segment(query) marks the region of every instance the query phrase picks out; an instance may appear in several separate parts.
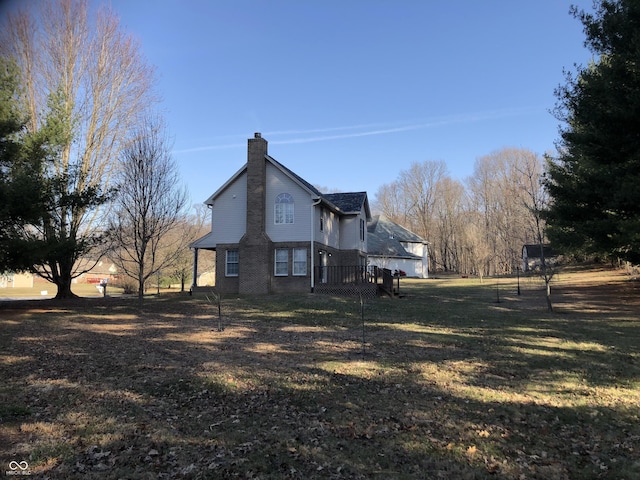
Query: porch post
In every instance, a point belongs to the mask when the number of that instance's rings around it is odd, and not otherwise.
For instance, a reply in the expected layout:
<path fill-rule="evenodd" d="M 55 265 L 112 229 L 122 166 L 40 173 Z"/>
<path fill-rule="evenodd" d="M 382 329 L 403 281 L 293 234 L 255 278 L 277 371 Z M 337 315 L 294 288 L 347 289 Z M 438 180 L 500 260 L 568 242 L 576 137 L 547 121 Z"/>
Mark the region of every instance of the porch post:
<path fill-rule="evenodd" d="M 198 253 L 199 249 L 198 248 L 194 248 L 194 252 L 193 271 L 193 277 L 191 290 L 194 291 L 197 286 L 198 264 Z"/>
<path fill-rule="evenodd" d="M 314 277 L 315 273 L 314 271 L 315 267 L 314 260 L 315 255 L 314 248 L 314 235 L 315 221 L 314 217 L 315 211 L 315 206 L 321 202 L 320 197 L 314 201 L 312 198 L 311 207 L 311 212 L 310 219 L 311 217 L 310 236 L 310 287 L 311 293 L 314 293 L 315 281 Z"/>

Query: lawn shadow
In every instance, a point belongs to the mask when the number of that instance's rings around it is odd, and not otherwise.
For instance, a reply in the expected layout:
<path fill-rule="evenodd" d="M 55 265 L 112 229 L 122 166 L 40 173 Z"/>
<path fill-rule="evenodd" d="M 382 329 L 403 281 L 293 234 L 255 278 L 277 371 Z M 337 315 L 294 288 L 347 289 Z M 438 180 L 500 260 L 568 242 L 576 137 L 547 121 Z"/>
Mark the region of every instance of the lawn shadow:
<path fill-rule="evenodd" d="M 497 309 L 485 288 L 447 292 L 446 287 L 415 289 L 405 300 L 373 300 L 365 306 L 364 354 L 359 303 L 354 299 L 308 296 L 296 298 L 226 298 L 223 305 L 223 332 L 218 331 L 213 307 L 195 298 L 151 299 L 142 307 L 120 301 L 95 303 L 46 312 L 42 305 L 22 311 L 0 312 L 0 373 L 6 381 L 0 388 L 0 433 L 4 435 L 0 457 L 2 465 L 27 459 L 34 473 L 44 473 L 51 478 L 297 478 L 519 478 L 524 474 L 529 478 L 632 478 L 638 475 L 639 442 L 637 391 L 637 318 L 622 312 L 597 313 L 588 311 L 547 314 L 507 295 Z M 612 321 L 614 334 L 605 330 Z"/>

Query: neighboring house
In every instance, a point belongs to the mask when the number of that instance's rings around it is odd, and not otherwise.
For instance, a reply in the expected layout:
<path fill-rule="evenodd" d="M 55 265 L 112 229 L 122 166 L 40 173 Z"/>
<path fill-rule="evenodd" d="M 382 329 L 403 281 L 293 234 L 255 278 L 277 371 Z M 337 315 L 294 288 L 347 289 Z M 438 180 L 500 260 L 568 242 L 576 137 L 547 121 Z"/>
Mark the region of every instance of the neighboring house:
<path fill-rule="evenodd" d="M 73 283 L 85 283 L 98 285 L 106 279 L 109 284 L 119 279 L 117 268 L 114 263 L 108 259 L 104 257 L 98 260 L 83 258 L 79 260 L 74 270 L 74 274 L 84 270 L 88 270 L 73 279 Z M 6 272 L 0 275 L 0 288 L 12 288 L 25 287 L 30 288 L 37 284 L 50 284 L 47 280 L 37 275 L 27 272 L 14 273 Z"/>
<path fill-rule="evenodd" d="M 394 272 L 403 272 L 407 277 L 428 278 L 428 242 L 419 236 L 394 222 L 383 215 L 377 215 L 368 224 L 368 253 L 369 265 L 385 268 Z"/>
<path fill-rule="evenodd" d="M 366 192 L 323 194 L 309 183 L 267 154 L 267 140 L 258 133 L 248 141 L 247 163 L 205 201 L 211 210 L 211 232 L 189 245 L 194 249 L 194 279 L 198 279 L 197 264 L 198 250 L 203 249 L 216 251 L 216 289 L 222 293 L 261 294 L 268 293 L 313 291 L 316 284 L 326 283 L 331 268 L 345 266 L 366 269 L 367 251 L 366 223 L 371 216 Z"/>
<path fill-rule="evenodd" d="M 34 285 L 34 274 L 27 272 L 5 272 L 0 274 L 0 288 L 32 288 Z"/>
<path fill-rule="evenodd" d="M 523 272 L 539 269 L 542 264 L 542 254 L 544 254 L 545 264 L 548 265 L 554 265 L 557 263 L 558 257 L 557 253 L 546 243 L 541 250 L 541 244 L 529 244 L 523 246 L 522 253 L 522 258 Z"/>
<path fill-rule="evenodd" d="M 85 272 L 78 276 L 74 281 L 74 283 L 78 283 L 99 284 L 106 280 L 108 284 L 119 280 L 118 270 L 113 261 L 105 257 L 103 257 L 98 260 L 86 258 L 80 259 L 74 270 L 77 271 L 88 270 Z"/>

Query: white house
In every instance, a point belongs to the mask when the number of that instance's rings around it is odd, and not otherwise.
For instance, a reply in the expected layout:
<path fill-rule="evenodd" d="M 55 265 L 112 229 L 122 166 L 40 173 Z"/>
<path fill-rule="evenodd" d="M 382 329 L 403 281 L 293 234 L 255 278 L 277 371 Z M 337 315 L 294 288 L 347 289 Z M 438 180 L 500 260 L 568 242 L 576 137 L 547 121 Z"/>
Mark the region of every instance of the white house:
<path fill-rule="evenodd" d="M 428 278 L 428 242 L 419 236 L 387 218 L 383 215 L 379 215 L 372 218 L 368 225 L 368 260 L 370 265 L 388 269 L 394 272 L 405 272 L 407 277 Z"/>
<path fill-rule="evenodd" d="M 247 163 L 213 193 L 205 202 L 211 210 L 211 231 L 191 245 L 194 250 L 194 280 L 197 276 L 197 256 L 200 249 L 214 250 L 216 254 L 216 273 L 215 286 L 221 293 L 262 293 L 314 291 L 317 286 L 328 282 L 334 269 L 338 267 L 365 269 L 367 254 L 367 222 L 371 216 L 366 192 L 323 194 L 309 183 L 270 156 L 267 151 L 267 141 L 257 132 L 248 142 Z"/>

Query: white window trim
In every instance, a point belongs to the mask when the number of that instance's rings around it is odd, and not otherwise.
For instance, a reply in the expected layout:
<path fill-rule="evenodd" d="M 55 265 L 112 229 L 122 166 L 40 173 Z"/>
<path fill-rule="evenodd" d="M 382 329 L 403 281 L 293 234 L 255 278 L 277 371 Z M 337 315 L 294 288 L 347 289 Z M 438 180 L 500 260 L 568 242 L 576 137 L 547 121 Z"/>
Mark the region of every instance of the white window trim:
<path fill-rule="evenodd" d="M 292 270 L 293 272 L 293 276 L 306 276 L 307 274 L 308 269 L 307 248 L 294 248 L 293 251 L 293 266 Z M 296 251 L 303 251 L 304 253 L 304 272 L 300 273 L 301 272 L 296 272 Z"/>
<path fill-rule="evenodd" d="M 289 275 L 289 250 L 285 248 L 276 248 L 274 251 L 274 276 L 280 277 L 284 277 Z M 285 264 L 285 261 L 278 261 L 278 251 L 282 252 L 283 250 L 286 254 L 286 273 L 278 273 L 278 264 Z"/>
<path fill-rule="evenodd" d="M 295 203 L 292 195 L 287 193 L 281 193 L 276 198 L 274 205 L 274 225 L 291 225 L 295 223 Z M 279 206 L 281 210 L 280 215 L 278 211 Z M 281 201 L 281 199 L 286 199 L 286 201 Z"/>
<path fill-rule="evenodd" d="M 238 266 L 238 272 L 239 270 L 239 254 L 238 250 L 226 250 L 225 255 L 225 276 L 228 277 L 237 277 L 240 275 L 237 273 L 229 273 L 229 264 L 230 266 L 229 257 L 229 253 L 231 252 L 235 252 L 237 257 L 237 262 L 233 262 L 232 264 Z"/>

